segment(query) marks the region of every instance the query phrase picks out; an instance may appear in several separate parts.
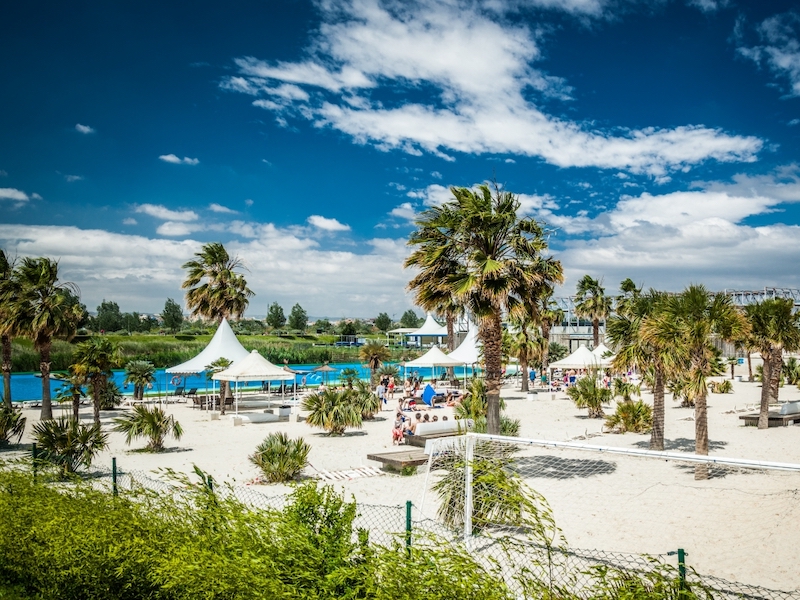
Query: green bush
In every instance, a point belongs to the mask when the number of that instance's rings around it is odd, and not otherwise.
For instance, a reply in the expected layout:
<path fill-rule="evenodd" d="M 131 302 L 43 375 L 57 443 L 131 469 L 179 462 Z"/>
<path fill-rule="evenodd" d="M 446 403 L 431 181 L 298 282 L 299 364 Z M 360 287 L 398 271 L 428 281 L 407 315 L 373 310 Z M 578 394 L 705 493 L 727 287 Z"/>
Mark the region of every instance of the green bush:
<path fill-rule="evenodd" d="M 21 412 L 13 408 L 10 409 L 4 406 L 0 408 L 0 447 L 7 445 L 15 438 L 18 444 L 24 433 L 26 423 L 26 418 L 22 416 Z"/>
<path fill-rule="evenodd" d="M 179 441 L 184 431 L 172 415 L 167 415 L 160 407 L 156 406 L 149 408 L 143 405 L 136 405 L 131 412 L 115 419 L 115 430 L 126 434 L 126 442 L 129 446 L 133 439 L 143 437 L 148 439 L 147 451 L 158 452 L 163 451 L 165 439 L 170 435 Z"/>
<path fill-rule="evenodd" d="M 268 435 L 265 439 L 256 449 L 255 453 L 249 457 L 250 461 L 259 468 L 268 482 L 273 483 L 286 482 L 297 478 L 308 464 L 308 458 L 311 448 L 302 438 L 291 439 L 284 432 L 276 432 Z"/>
<path fill-rule="evenodd" d="M 322 428 L 330 435 L 342 435 L 347 427 L 361 428 L 362 424 L 361 407 L 357 405 L 352 390 L 326 390 L 311 395 L 305 398 L 302 405 L 302 409 L 310 412 L 305 421 L 312 426 Z"/>
<path fill-rule="evenodd" d="M 641 433 L 647 433 L 652 429 L 653 419 L 653 414 L 652 407 L 641 400 L 634 401 L 630 400 L 625 400 L 617 405 L 614 414 L 607 416 L 605 422 L 605 427 L 614 433 L 624 433 L 628 432 Z"/>
<path fill-rule="evenodd" d="M 89 426 L 73 420 L 62 417 L 58 419 L 41 421 L 33 425 L 33 433 L 41 451 L 40 458 L 57 466 L 63 475 L 75 473 L 80 467 L 86 468 L 90 467 L 95 455 L 107 447 L 108 436 L 96 425 Z"/>
<path fill-rule="evenodd" d="M 726 379 L 722 381 L 711 381 L 708 385 L 711 392 L 717 394 L 724 394 L 733 393 L 734 389 L 731 381 Z"/>
<path fill-rule="evenodd" d="M 612 391 L 604 387 L 601 382 L 597 380 L 597 372 L 591 369 L 588 374 L 578 379 L 575 384 L 567 388 L 567 395 L 575 404 L 579 408 L 587 408 L 589 418 L 600 418 L 604 416 L 602 405 L 611 401 L 612 397 Z"/>

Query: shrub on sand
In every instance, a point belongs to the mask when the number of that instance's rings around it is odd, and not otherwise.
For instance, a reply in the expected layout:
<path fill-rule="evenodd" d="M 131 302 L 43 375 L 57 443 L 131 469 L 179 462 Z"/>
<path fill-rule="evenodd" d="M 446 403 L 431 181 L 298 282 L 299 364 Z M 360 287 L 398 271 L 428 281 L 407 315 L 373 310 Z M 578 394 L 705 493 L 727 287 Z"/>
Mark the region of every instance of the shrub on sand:
<path fill-rule="evenodd" d="M 624 433 L 628 432 L 641 433 L 647 433 L 652 429 L 653 419 L 653 412 L 652 407 L 640 399 L 636 401 L 626 400 L 617 405 L 615 413 L 606 417 L 605 424 L 609 431 L 616 433 Z"/>
<path fill-rule="evenodd" d="M 22 416 L 21 412 L 13 408 L 8 408 L 4 406 L 0 410 L 0 447 L 7 445 L 15 438 L 18 444 L 24 432 L 26 423 L 26 418 Z"/>
<path fill-rule="evenodd" d="M 95 455 L 107 447 L 108 436 L 96 425 L 89 426 L 80 423 L 73 419 L 66 419 L 62 417 L 58 419 L 41 421 L 33 426 L 33 434 L 42 452 L 40 458 L 59 466 L 63 475 L 76 472 L 79 467 L 89 468 Z"/>
<path fill-rule="evenodd" d="M 165 438 L 170 435 L 178 440 L 182 437 L 183 431 L 180 425 L 172 415 L 168 415 L 159 407 L 155 406 L 151 408 L 142 405 L 138 405 L 129 413 L 114 419 L 115 425 L 114 430 L 126 434 L 126 443 L 130 445 L 131 441 L 135 438 L 144 437 L 148 438 L 149 442 L 146 449 L 153 452 L 159 452 L 163 450 Z"/>
<path fill-rule="evenodd" d="M 278 483 L 296 479 L 308 464 L 308 457 L 311 447 L 301 438 L 290 439 L 286 433 L 276 432 L 268 435 L 249 458 L 250 462 L 257 466 L 262 472 L 266 480 L 271 483 Z"/>
<path fill-rule="evenodd" d="M 306 421 L 309 425 L 322 428 L 330 435 L 342 435 L 347 427 L 361 428 L 362 422 L 361 410 L 354 401 L 352 392 L 348 390 L 326 390 L 311 395 L 305 398 L 302 406 L 303 410 L 310 411 Z"/>

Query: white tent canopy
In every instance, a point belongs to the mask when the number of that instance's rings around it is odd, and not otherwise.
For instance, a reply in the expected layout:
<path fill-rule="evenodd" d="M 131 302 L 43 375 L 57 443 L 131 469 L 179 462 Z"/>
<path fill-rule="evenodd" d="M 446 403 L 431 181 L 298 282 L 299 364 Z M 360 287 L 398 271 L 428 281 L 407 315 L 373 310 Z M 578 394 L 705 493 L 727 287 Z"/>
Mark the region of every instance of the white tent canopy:
<path fill-rule="evenodd" d="M 608 347 L 601 343 L 591 352 L 599 359 L 601 365 L 606 366 L 610 365 L 614 355 Z"/>
<path fill-rule="evenodd" d="M 248 356 L 248 352 L 239 342 L 227 321 L 224 317 L 213 337 L 205 348 L 193 358 L 179 365 L 166 369 L 166 373 L 181 374 L 191 374 L 205 372 L 207 366 L 220 358 L 226 358 L 234 363 Z"/>
<path fill-rule="evenodd" d="M 257 350 L 254 350 L 243 358 L 224 370 L 216 373 L 212 377 L 212 379 L 236 382 L 259 381 L 270 381 L 279 380 L 283 381 L 294 380 L 295 374 L 287 371 L 282 368 L 275 365 L 259 354 Z"/>
<path fill-rule="evenodd" d="M 465 338 L 459 346 L 452 352 L 446 355 L 452 359 L 458 360 L 460 364 L 476 364 L 479 360 L 477 329 L 473 324 L 469 322 L 469 327 Z"/>
<path fill-rule="evenodd" d="M 405 363 L 405 367 L 453 367 L 463 365 L 464 363 L 445 354 L 439 348 L 434 346 L 427 353 L 420 357 L 411 361 Z"/>
<path fill-rule="evenodd" d="M 548 369 L 552 370 L 557 369 L 581 369 L 596 368 L 604 365 L 599 357 L 595 355 L 585 346 L 581 345 L 578 349 L 568 356 L 558 361 L 554 362 L 549 365 Z"/>
<path fill-rule="evenodd" d="M 439 325 L 434 319 L 430 313 L 428 313 L 425 323 L 418 329 L 405 335 L 415 337 L 426 336 L 447 337 L 447 330 L 446 326 Z"/>

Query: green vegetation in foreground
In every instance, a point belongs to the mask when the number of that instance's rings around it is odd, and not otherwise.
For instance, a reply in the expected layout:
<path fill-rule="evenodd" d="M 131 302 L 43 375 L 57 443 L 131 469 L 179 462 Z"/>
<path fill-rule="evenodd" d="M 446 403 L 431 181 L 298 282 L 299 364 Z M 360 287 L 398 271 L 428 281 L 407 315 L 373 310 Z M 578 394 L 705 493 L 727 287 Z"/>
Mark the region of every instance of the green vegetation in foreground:
<path fill-rule="evenodd" d="M 238 339 L 247 350 L 256 349 L 272 362 L 281 365 L 285 359 L 291 364 L 306 364 L 350 362 L 359 362 L 359 347 L 336 347 L 332 345 L 337 336 L 303 334 L 278 336 L 268 335 L 239 335 Z M 133 336 L 109 335 L 102 336 L 118 345 L 123 366 L 131 361 L 149 361 L 157 368 L 167 368 L 188 360 L 200 352 L 211 339 L 212 335 L 172 335 L 138 334 Z M 39 358 L 30 341 L 22 338 L 15 338 L 12 343 L 12 372 L 36 372 L 39 368 Z M 55 340 L 52 347 L 52 371 L 66 371 L 72 363 L 76 344 Z M 405 348 L 391 348 L 389 361 L 396 361 L 417 356 L 417 351 Z M 84 336 L 75 339 L 81 341 L 88 339 Z"/>
<path fill-rule="evenodd" d="M 330 488 L 307 484 L 296 487 L 283 510 L 252 510 L 232 499 L 222 499 L 203 485 L 183 481 L 189 493 L 178 496 L 141 491 L 115 497 L 78 480 L 68 487 L 35 483 L 27 472 L 0 470 L 0 513 L 15 517 L 0 520 L 0 598 L 73 599 L 238 599 L 304 599 L 505 600 L 516 598 L 577 598 L 577 581 L 581 580 L 580 597 L 644 599 L 675 598 L 694 600 L 699 593 L 682 587 L 675 569 L 663 566 L 643 575 L 598 566 L 585 573 L 562 572 L 553 585 L 539 578 L 549 572 L 535 546 L 504 549 L 502 541 L 495 544 L 498 562 L 476 560 L 459 544 L 422 536 L 414 537 L 408 550 L 401 535 L 389 548 L 370 543 L 370 531 L 353 527 L 358 508 Z M 500 574 L 522 548 L 533 559 L 520 574 L 513 592 Z M 387 520 L 397 519 L 395 513 L 387 513 Z"/>

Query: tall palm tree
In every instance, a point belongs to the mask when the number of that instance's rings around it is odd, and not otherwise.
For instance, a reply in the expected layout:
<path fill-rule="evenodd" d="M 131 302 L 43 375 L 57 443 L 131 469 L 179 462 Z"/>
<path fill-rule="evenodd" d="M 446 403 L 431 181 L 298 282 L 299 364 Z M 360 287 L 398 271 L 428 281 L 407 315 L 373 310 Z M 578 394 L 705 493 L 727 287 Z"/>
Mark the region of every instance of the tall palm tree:
<path fill-rule="evenodd" d="M 547 286 L 537 298 L 539 319 L 543 338 L 545 342 L 541 359 L 542 367 L 542 371 L 546 372 L 549 362 L 549 354 L 550 332 L 553 326 L 563 322 L 565 315 L 564 311 L 559 307 L 553 299 L 553 291 L 552 287 Z"/>
<path fill-rule="evenodd" d="M 635 284 L 632 279 L 627 278 L 620 283 L 620 296 L 617 297 L 614 312 L 621 316 L 629 316 L 634 308 L 634 305 L 641 294 L 642 289 Z"/>
<path fill-rule="evenodd" d="M 529 366 L 532 362 L 541 358 L 545 342 L 543 337 L 530 319 L 522 319 L 512 323 L 518 328 L 514 333 L 510 334 L 510 355 L 519 360 L 519 366 L 522 378 L 521 385 L 521 391 L 526 392 L 529 390 L 529 383 L 528 372 Z"/>
<path fill-rule="evenodd" d="M 6 408 L 12 409 L 11 382 L 12 360 L 12 348 L 11 343 L 15 328 L 15 324 L 8 309 L 16 302 L 18 294 L 13 261 L 9 259 L 4 251 L 0 248 L 0 345 L 2 349 L 3 399 Z"/>
<path fill-rule="evenodd" d="M 152 384 L 155 380 L 155 367 L 151 362 L 144 360 L 129 361 L 125 366 L 126 372 L 125 383 L 132 383 L 134 386 L 134 400 L 143 401 L 144 391 L 147 386 Z"/>
<path fill-rule="evenodd" d="M 370 342 L 359 348 L 359 357 L 365 361 L 370 372 L 370 382 L 374 384 L 375 374 L 385 361 L 389 359 L 390 355 L 389 349 L 381 343 L 377 342 Z"/>
<path fill-rule="evenodd" d="M 512 193 L 502 191 L 496 184 L 493 191 L 488 185 L 481 185 L 475 190 L 452 187 L 453 199 L 423 212 L 416 223 L 418 229 L 412 233 L 408 243 L 415 248 L 405 263 L 405 267 L 416 267 L 423 271 L 434 268 L 441 260 L 446 266 L 445 282 L 452 294 L 478 322 L 478 334 L 483 344 L 488 403 L 487 430 L 494 435 L 500 433 L 500 398 L 502 359 L 502 314 L 511 312 L 534 288 L 562 281 L 563 277 L 560 262 L 541 254 L 547 250 L 547 238 L 541 224 L 531 218 L 521 218 L 518 214 L 520 203 Z M 417 295 L 422 289 L 413 279 L 408 288 Z"/>
<path fill-rule="evenodd" d="M 68 373 L 57 373 L 53 375 L 53 378 L 58 380 L 62 383 L 61 387 L 56 390 L 56 398 L 59 402 L 64 401 L 71 401 L 72 407 L 73 419 L 77 421 L 79 418 L 80 405 L 81 399 L 86 396 L 83 387 L 86 382 L 85 377 L 77 374 L 71 368 Z"/>
<path fill-rule="evenodd" d="M 186 289 L 186 301 L 192 315 L 219 321 L 230 316 L 241 317 L 249 304 L 249 299 L 254 293 L 248 288 L 245 278 L 238 271 L 242 266 L 242 262 L 237 256 L 231 257 L 221 243 L 210 243 L 204 245 L 199 253 L 195 253 L 196 259 L 185 263 L 182 268 L 186 270 L 186 277 L 182 284 L 182 289 Z"/>
<path fill-rule="evenodd" d="M 93 337 L 88 340 L 77 345 L 73 354 L 73 364 L 70 369 L 77 375 L 84 378 L 92 387 L 93 410 L 94 425 L 100 427 L 100 409 L 103 395 L 108 379 L 112 374 L 112 370 L 120 365 L 120 356 L 118 346 L 105 337 Z"/>
<path fill-rule="evenodd" d="M 774 298 L 745 307 L 745 314 L 750 325 L 751 336 L 763 359 L 763 371 L 760 412 L 758 424 L 759 430 L 768 428 L 768 414 L 770 401 L 777 402 L 780 376 L 783 363 L 783 351 L 795 351 L 800 348 L 800 315 L 794 312 L 793 300 Z"/>
<path fill-rule="evenodd" d="M 593 343 L 595 348 L 599 346 L 599 323 L 607 317 L 611 311 L 611 298 L 605 295 L 605 291 L 600 280 L 594 279 L 587 274 L 578 282 L 575 309 L 576 315 L 580 317 L 591 319 L 593 330 Z"/>
<path fill-rule="evenodd" d="M 79 292 L 74 283 L 58 283 L 58 263 L 48 258 L 35 258 L 25 257 L 15 271 L 19 288 L 16 301 L 7 306 L 8 318 L 15 323 L 15 329 L 31 338 L 35 349 L 39 352 L 42 383 L 42 406 L 40 419 L 45 420 L 53 419 L 50 384 L 50 357 L 53 338 L 70 340 L 74 337 L 81 314 L 79 308 L 73 301 Z"/>
<path fill-rule="evenodd" d="M 632 368 L 643 370 L 649 367 L 653 369 L 653 425 L 651 431 L 650 450 L 664 451 L 665 392 L 666 380 L 669 373 L 677 372 L 679 366 L 685 366 L 686 356 L 677 354 L 673 350 L 672 344 L 663 344 L 661 339 L 651 338 L 645 339 L 643 329 L 647 320 L 656 317 L 667 298 L 667 294 L 651 289 L 649 293 L 632 297 L 623 310 L 618 310 L 616 315 L 608 318 L 606 325 L 606 336 L 616 349 L 616 353 L 612 363 L 615 369 L 622 371 Z"/>
<path fill-rule="evenodd" d="M 642 325 L 642 336 L 645 341 L 664 347 L 671 347 L 677 363 L 685 358 L 689 361 L 686 373 L 687 386 L 686 390 L 695 405 L 695 453 L 701 455 L 708 455 L 707 377 L 715 371 L 717 354 L 711 338 L 716 335 L 724 340 L 736 339 L 749 327 L 744 317 L 734 306 L 730 297 L 724 294 L 712 294 L 700 285 L 691 285 L 679 295 L 667 297 L 660 306 L 660 310 Z M 695 479 L 706 479 L 708 475 L 708 464 L 698 464 L 695 469 Z"/>

